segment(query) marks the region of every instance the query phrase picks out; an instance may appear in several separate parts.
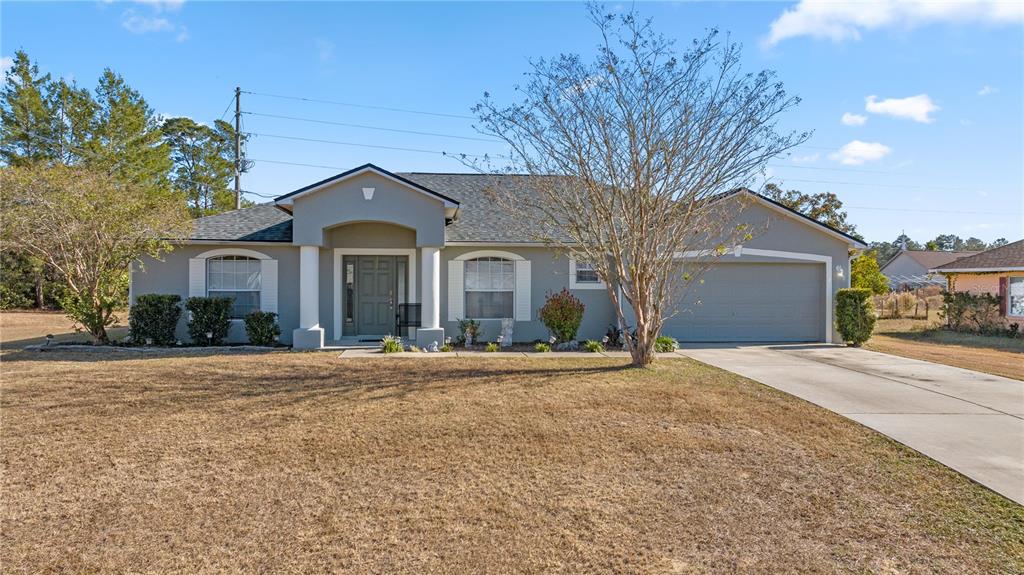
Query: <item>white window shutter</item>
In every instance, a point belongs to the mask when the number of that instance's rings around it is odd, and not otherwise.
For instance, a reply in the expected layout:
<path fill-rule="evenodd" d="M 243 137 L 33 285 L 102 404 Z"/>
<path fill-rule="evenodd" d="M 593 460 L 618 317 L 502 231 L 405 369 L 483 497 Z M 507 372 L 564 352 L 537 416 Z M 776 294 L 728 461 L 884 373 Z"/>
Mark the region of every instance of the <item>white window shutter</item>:
<path fill-rule="evenodd" d="M 448 261 L 448 321 L 457 321 L 463 318 L 464 312 L 464 261 Z"/>
<path fill-rule="evenodd" d="M 261 260 L 260 279 L 261 283 L 260 304 L 260 310 L 266 312 L 277 313 L 278 303 L 278 260 L 268 259 Z"/>
<path fill-rule="evenodd" d="M 204 297 L 207 295 L 206 290 L 206 258 L 189 258 L 189 268 L 188 297 Z"/>
<path fill-rule="evenodd" d="M 531 296 L 532 283 L 531 278 L 531 262 L 526 260 L 517 260 L 515 263 L 515 310 L 514 312 L 516 321 L 529 321 L 532 319 Z"/>

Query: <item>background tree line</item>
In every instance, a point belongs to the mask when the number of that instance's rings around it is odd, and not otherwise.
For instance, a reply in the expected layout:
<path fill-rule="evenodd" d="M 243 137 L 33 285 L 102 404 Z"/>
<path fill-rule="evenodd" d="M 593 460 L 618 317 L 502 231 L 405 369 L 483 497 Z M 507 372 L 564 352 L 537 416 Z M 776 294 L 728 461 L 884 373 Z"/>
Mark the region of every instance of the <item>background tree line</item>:
<path fill-rule="evenodd" d="M 0 98 L 0 160 L 5 168 L 70 167 L 88 170 L 122 184 L 141 188 L 153 197 L 183 205 L 194 218 L 234 209 L 235 201 L 230 185 L 234 172 L 234 127 L 218 119 L 211 127 L 188 118 L 164 118 L 155 113 L 143 96 L 114 71 L 106 68 L 91 91 L 74 82 L 44 74 L 24 51 L 17 51 L 5 76 Z M 5 241 L 0 250 L 0 308 L 23 307 L 61 307 L 67 285 L 61 274 L 37 254 Z"/>

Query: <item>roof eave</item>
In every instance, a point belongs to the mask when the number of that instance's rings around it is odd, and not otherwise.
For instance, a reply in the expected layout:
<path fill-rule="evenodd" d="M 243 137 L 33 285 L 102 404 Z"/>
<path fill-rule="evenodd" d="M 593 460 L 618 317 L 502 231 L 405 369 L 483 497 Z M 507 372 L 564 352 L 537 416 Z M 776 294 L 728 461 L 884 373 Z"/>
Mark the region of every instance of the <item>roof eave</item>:
<path fill-rule="evenodd" d="M 316 192 L 336 183 L 370 172 L 435 198 L 443 203 L 445 208 L 454 210 L 459 206 L 459 202 L 447 196 L 370 163 L 368 163 L 278 197 L 274 200 L 276 205 L 287 208 L 293 205 L 296 198 Z"/>

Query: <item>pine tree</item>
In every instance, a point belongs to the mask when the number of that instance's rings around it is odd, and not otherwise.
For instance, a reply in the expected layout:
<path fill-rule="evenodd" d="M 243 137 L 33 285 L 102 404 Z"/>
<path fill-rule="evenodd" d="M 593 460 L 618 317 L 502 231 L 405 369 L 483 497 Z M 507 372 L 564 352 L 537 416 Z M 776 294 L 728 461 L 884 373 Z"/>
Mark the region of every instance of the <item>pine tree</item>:
<path fill-rule="evenodd" d="M 189 118 L 170 118 L 162 126 L 165 141 L 169 145 L 174 166 L 172 177 L 174 187 L 185 194 L 190 212 L 196 218 L 234 209 L 234 192 L 228 187 L 234 172 L 233 156 L 234 152 L 234 129 L 230 124 L 218 120 L 213 128 L 196 122 Z"/>
<path fill-rule="evenodd" d="M 50 74 L 40 75 L 37 65 L 33 64 L 25 52 L 19 49 L 15 54 L 11 68 L 6 73 L 3 89 L 0 93 L 0 156 L 7 165 L 26 165 L 41 161 L 52 161 L 56 159 L 53 146 L 52 111 L 49 107 L 45 92 L 50 80 Z"/>

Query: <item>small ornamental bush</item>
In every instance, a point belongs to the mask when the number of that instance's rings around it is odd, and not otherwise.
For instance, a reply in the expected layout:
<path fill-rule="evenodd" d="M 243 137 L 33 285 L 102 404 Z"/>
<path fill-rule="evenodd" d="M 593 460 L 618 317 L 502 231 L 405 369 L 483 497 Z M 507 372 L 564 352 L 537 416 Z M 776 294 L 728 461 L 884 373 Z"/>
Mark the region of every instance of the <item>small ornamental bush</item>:
<path fill-rule="evenodd" d="M 227 336 L 230 326 L 230 316 L 234 298 L 212 297 L 191 297 L 186 300 L 185 308 L 190 314 L 188 325 L 189 336 L 196 345 L 221 345 Z"/>
<path fill-rule="evenodd" d="M 129 312 L 129 331 L 132 341 L 139 343 L 144 343 L 148 340 L 157 345 L 171 345 L 175 343 L 175 331 L 182 312 L 180 305 L 181 297 L 175 294 L 144 294 L 137 297 Z"/>
<path fill-rule="evenodd" d="M 551 348 L 550 344 L 543 342 L 539 342 L 534 345 L 534 351 L 540 353 L 546 353 L 551 352 Z"/>
<path fill-rule="evenodd" d="M 275 344 L 277 336 L 281 335 L 281 330 L 277 322 L 277 313 L 261 311 L 252 311 L 244 317 L 245 327 L 249 342 L 253 345 L 262 346 L 271 346 Z"/>
<path fill-rule="evenodd" d="M 459 336 L 459 340 L 467 344 L 470 344 L 477 341 L 480 329 L 480 322 L 472 319 L 459 319 L 458 323 L 460 335 Z"/>
<path fill-rule="evenodd" d="M 385 354 L 403 352 L 404 348 L 400 337 L 388 335 L 381 340 L 380 347 L 381 351 Z"/>
<path fill-rule="evenodd" d="M 444 352 L 450 352 L 454 351 L 454 349 L 452 345 L 448 343 L 446 343 L 439 348 L 439 351 Z"/>
<path fill-rule="evenodd" d="M 678 341 L 671 337 L 662 335 L 656 338 L 655 345 L 655 351 L 661 353 L 666 353 L 675 351 L 678 346 Z"/>
<path fill-rule="evenodd" d="M 876 318 L 871 300 L 872 291 L 864 288 L 845 288 L 836 291 L 836 326 L 844 341 L 853 346 L 858 347 L 870 338 L 875 324 Z"/>
<path fill-rule="evenodd" d="M 488 352 L 498 352 L 500 348 L 499 344 L 496 342 L 490 342 L 486 344 L 485 351 Z"/>
<path fill-rule="evenodd" d="M 599 341 L 593 340 L 588 340 L 584 342 L 583 347 L 586 351 L 594 353 L 604 352 L 603 344 Z"/>
<path fill-rule="evenodd" d="M 970 331 L 985 334 L 999 333 L 1002 329 L 1000 316 L 1001 296 L 986 293 L 974 294 L 967 292 L 943 292 L 943 305 L 940 315 L 946 319 L 948 327 L 955 331 Z"/>
<path fill-rule="evenodd" d="M 582 320 L 585 307 L 583 303 L 566 289 L 562 289 L 560 292 L 548 295 L 545 304 L 539 311 L 539 318 L 555 337 L 557 342 L 566 342 L 574 340 Z"/>

